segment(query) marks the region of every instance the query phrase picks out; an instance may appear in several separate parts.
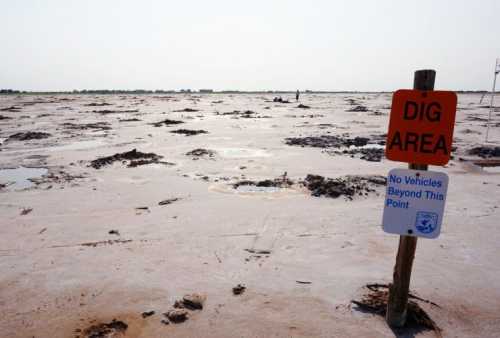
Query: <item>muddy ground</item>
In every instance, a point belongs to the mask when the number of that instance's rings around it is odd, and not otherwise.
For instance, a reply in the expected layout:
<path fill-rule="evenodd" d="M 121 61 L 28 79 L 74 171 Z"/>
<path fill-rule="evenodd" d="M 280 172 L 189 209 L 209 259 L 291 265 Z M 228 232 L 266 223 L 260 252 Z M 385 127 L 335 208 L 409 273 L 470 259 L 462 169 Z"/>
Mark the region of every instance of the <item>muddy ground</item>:
<path fill-rule="evenodd" d="M 272 94 L 238 95 L 102 95 L 0 96 L 0 338 L 119 337 L 432 337 L 500 337 L 500 269 L 499 265 L 500 147 L 499 114 L 494 112 L 489 144 L 483 143 L 488 108 L 479 103 L 481 95 L 460 94 L 452 162 L 443 167 L 430 167 L 451 176 L 441 237 L 434 240 L 419 239 L 411 284 L 416 322 L 425 326 L 392 331 L 383 320 L 384 285 L 390 284 L 399 237 L 383 233 L 381 226 L 385 178 L 391 168 L 403 168 L 407 165 L 386 160 L 383 151 L 391 94 L 303 94 L 299 103 L 283 95 L 284 102 L 274 102 Z M 187 304 L 203 304 L 191 309 L 182 306 Z"/>

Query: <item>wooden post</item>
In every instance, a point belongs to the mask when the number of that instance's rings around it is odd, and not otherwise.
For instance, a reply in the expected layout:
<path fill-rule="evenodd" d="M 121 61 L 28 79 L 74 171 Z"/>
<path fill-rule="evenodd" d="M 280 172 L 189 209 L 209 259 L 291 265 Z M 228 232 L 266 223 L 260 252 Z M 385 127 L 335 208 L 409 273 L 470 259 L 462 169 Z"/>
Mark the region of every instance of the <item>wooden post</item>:
<path fill-rule="evenodd" d="M 389 326 L 394 327 L 400 327 L 404 326 L 406 322 L 408 298 L 412 266 L 415 254 L 417 242 L 417 237 L 407 236 L 400 236 L 398 250 L 393 275 L 393 282 L 390 286 L 389 291 L 388 304 L 386 314 L 386 320 Z M 434 89 L 436 71 L 432 70 L 417 70 L 414 76 L 414 89 L 429 91 Z M 428 165 L 413 163 L 409 163 L 408 168 L 416 170 L 427 170 Z"/>

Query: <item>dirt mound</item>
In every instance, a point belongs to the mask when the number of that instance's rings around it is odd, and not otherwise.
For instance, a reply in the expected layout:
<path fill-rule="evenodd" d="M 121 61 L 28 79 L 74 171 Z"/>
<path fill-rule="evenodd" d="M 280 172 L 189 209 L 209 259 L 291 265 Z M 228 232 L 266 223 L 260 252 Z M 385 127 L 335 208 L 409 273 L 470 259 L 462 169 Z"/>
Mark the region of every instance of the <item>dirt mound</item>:
<path fill-rule="evenodd" d="M 165 120 L 153 123 L 151 123 L 152 125 L 156 127 L 167 126 L 181 124 L 185 122 L 181 121 L 168 119 L 165 119 Z"/>
<path fill-rule="evenodd" d="M 134 167 L 147 164 L 156 163 L 160 163 L 160 159 L 164 157 L 153 153 L 143 153 L 134 149 L 128 152 L 118 153 L 110 156 L 97 158 L 96 160 L 91 161 L 90 166 L 95 169 L 99 169 L 105 166 L 110 165 L 114 162 L 120 161 L 124 164 L 128 162 L 127 167 Z"/>
<path fill-rule="evenodd" d="M 482 158 L 500 157 L 500 147 L 496 147 L 490 146 L 492 147 L 484 146 L 479 146 L 468 150 L 468 154 L 478 156 Z"/>
<path fill-rule="evenodd" d="M 310 109 L 311 107 L 306 105 L 300 104 L 296 107 L 298 108 L 305 109 Z"/>
<path fill-rule="evenodd" d="M 383 284 L 369 284 L 365 286 L 369 292 L 363 296 L 361 300 L 352 300 L 351 302 L 356 305 L 358 310 L 386 317 L 387 304 L 389 293 L 389 285 Z M 403 333 L 409 330 L 415 331 L 416 333 L 424 331 L 434 331 L 437 337 L 441 337 L 441 330 L 425 311 L 413 300 L 408 301 L 407 320 L 404 328 L 397 329 L 397 333 Z M 410 293 L 408 298 L 427 303 L 434 306 L 439 307 L 438 305 L 430 301 L 421 298 Z"/>
<path fill-rule="evenodd" d="M 128 326 L 125 322 L 114 319 L 109 323 L 102 323 L 93 325 L 83 331 L 84 338 L 116 338 L 120 336 L 128 329 Z"/>
<path fill-rule="evenodd" d="M 325 177 L 318 175 L 313 175 L 309 174 L 302 183 L 305 187 L 311 191 L 312 196 L 318 197 L 323 196 L 333 198 L 337 198 L 344 195 L 347 199 L 351 200 L 356 196 L 364 196 L 376 191 L 375 187 L 386 185 L 386 177 L 376 175 L 370 176 L 346 176 L 334 179 Z"/>
<path fill-rule="evenodd" d="M 366 137 L 358 137 L 350 138 L 331 135 L 322 135 L 320 136 L 298 137 L 285 138 L 285 143 L 288 145 L 305 147 L 330 148 L 336 148 L 354 146 L 358 147 L 365 146 L 371 140 Z"/>
<path fill-rule="evenodd" d="M 8 140 L 16 140 L 23 141 L 35 139 L 44 139 L 49 137 L 53 135 L 43 132 L 19 132 L 8 137 Z"/>
<path fill-rule="evenodd" d="M 204 134 L 208 133 L 207 131 L 203 130 L 193 130 L 183 129 L 179 129 L 177 130 L 169 131 L 172 133 L 183 134 L 186 136 L 193 136 L 199 134 Z"/>

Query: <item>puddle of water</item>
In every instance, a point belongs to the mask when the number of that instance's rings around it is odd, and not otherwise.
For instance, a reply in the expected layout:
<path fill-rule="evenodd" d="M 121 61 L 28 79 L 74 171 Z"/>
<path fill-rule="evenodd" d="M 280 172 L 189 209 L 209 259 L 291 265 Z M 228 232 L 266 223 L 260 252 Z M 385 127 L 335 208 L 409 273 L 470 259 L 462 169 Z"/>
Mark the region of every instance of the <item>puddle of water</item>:
<path fill-rule="evenodd" d="M 47 149 L 50 151 L 73 150 L 83 150 L 95 148 L 105 145 L 106 143 L 101 140 L 88 140 L 86 141 L 81 141 L 64 145 L 56 146 L 54 146 Z"/>
<path fill-rule="evenodd" d="M 39 178 L 48 173 L 48 169 L 44 168 L 29 168 L 20 166 L 22 167 L 11 169 L 0 169 L 0 183 L 10 183 L 7 186 L 7 190 L 20 190 L 32 187 L 34 183 L 27 179 L 34 178 Z"/>
<path fill-rule="evenodd" d="M 217 151 L 220 156 L 227 158 L 243 158 L 264 157 L 269 157 L 272 155 L 266 151 L 261 149 L 241 148 L 216 148 L 215 150 Z"/>

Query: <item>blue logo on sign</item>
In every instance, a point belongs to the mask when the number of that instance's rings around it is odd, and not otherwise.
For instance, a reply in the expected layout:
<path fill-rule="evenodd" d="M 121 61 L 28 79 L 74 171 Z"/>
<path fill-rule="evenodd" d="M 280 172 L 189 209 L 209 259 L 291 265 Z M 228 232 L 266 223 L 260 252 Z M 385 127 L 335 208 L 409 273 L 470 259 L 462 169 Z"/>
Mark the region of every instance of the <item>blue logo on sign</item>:
<path fill-rule="evenodd" d="M 422 233 L 427 234 L 431 233 L 436 229 L 438 220 L 438 216 L 437 214 L 433 212 L 429 212 L 419 211 L 418 213 L 417 211 L 415 226 L 418 231 Z"/>

